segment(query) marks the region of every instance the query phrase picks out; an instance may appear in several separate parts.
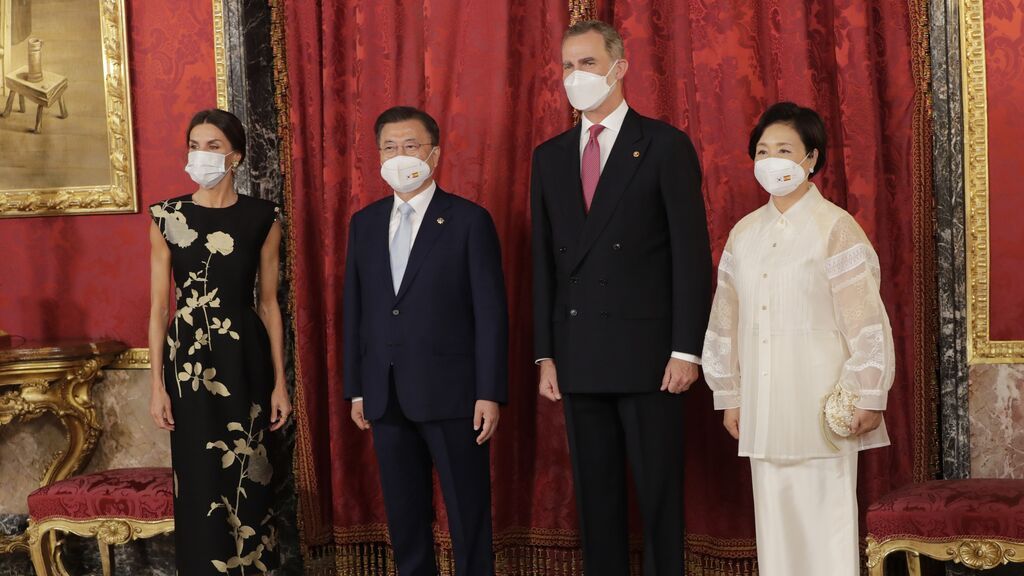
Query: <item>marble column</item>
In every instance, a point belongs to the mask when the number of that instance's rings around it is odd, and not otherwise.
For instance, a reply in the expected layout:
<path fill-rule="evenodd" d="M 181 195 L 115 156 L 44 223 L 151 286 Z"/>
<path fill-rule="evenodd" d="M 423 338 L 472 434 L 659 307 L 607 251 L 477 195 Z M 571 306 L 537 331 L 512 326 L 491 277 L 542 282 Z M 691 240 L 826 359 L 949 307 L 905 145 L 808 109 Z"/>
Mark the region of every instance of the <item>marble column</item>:
<path fill-rule="evenodd" d="M 933 183 L 936 217 L 936 259 L 939 317 L 939 354 L 941 470 L 943 478 L 967 478 L 971 472 L 971 439 L 969 418 L 966 313 L 966 278 L 962 102 L 958 0 L 930 0 L 930 49 L 932 76 L 933 127 Z"/>

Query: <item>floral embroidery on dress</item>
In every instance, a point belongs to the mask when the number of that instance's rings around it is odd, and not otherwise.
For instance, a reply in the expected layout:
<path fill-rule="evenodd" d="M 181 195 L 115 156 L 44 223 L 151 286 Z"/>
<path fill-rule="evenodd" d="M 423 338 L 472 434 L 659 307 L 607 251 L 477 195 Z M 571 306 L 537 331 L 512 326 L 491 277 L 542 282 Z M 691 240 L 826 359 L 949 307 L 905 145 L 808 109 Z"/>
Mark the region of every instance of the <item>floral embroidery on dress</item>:
<path fill-rule="evenodd" d="M 190 228 L 184 215 L 180 210 L 183 202 L 179 201 L 174 203 L 166 202 L 151 207 L 150 211 L 153 217 L 163 221 L 159 225 L 164 236 L 168 242 L 183 248 L 188 248 L 198 236 L 198 232 Z"/>
<path fill-rule="evenodd" d="M 221 302 L 218 296 L 218 288 L 209 289 L 209 274 L 214 256 L 229 256 L 234 250 L 235 242 L 232 236 L 221 230 L 206 234 L 205 246 L 209 253 L 201 270 L 189 271 L 187 280 L 174 290 L 178 307 L 174 315 L 173 330 L 168 331 L 167 340 L 169 359 L 174 365 L 174 372 L 177 376 L 178 392 L 181 397 L 183 382 L 191 382 L 193 391 L 198 391 L 200 383 L 214 395 L 229 396 L 230 392 L 224 385 L 213 380 L 213 376 L 206 377 L 203 372 L 188 362 L 179 367 L 178 363 L 181 347 L 180 319 L 195 330 L 193 342 L 186 351 L 186 357 L 192 357 L 204 348 L 212 351 L 214 347 L 214 334 L 240 341 L 240 334 L 232 328 L 232 320 L 227 317 L 212 316 L 210 310 L 220 308 Z M 168 243 L 184 248 L 191 246 L 200 234 L 188 226 L 187 219 L 181 208 L 185 201 L 167 202 L 152 206 L 150 210 Z M 197 317 L 201 312 L 203 325 L 197 326 Z M 182 306 L 183 288 L 189 291 Z"/>
<path fill-rule="evenodd" d="M 188 422 L 173 433 L 176 514 L 176 545 L 187 552 L 176 557 L 177 570 L 182 576 L 247 575 L 267 574 L 280 563 L 272 484 L 273 470 L 270 457 L 272 433 L 268 429 L 269 386 L 274 382 L 270 359 L 258 344 L 267 336 L 265 328 L 254 315 L 252 296 L 259 264 L 259 251 L 272 215 L 270 203 L 242 198 L 231 211 L 205 209 L 184 196 L 151 206 L 150 211 L 171 252 L 175 308 L 169 321 L 164 347 L 164 375 L 175 414 Z"/>
<path fill-rule="evenodd" d="M 214 380 L 217 372 L 215 368 L 212 367 L 204 369 L 201 363 L 192 364 L 187 362 L 183 364 L 183 371 L 177 374 L 179 393 L 180 395 L 182 382 L 191 382 L 192 390 L 197 392 L 201 383 L 212 394 L 223 396 L 230 396 L 230 393 L 225 385 Z"/>
<path fill-rule="evenodd" d="M 245 567 L 251 566 L 263 573 L 268 569 L 261 560 L 264 551 L 273 551 L 277 545 L 276 527 L 271 522 L 273 515 L 272 509 L 260 523 L 260 527 L 266 527 L 259 543 L 247 553 L 243 554 L 246 549 L 246 541 L 257 534 L 256 529 L 243 523 L 238 514 L 243 499 L 247 498 L 244 485 L 247 480 L 264 486 L 270 485 L 273 473 L 266 448 L 263 444 L 264 430 L 254 431 L 256 420 L 262 411 L 259 405 L 254 403 L 250 408 L 248 429 L 239 422 L 229 422 L 226 427 L 229 432 L 241 433 L 243 437 L 234 438 L 232 447 L 222 440 L 206 443 L 206 449 L 218 449 L 222 451 L 221 465 L 224 470 L 237 465 L 239 469 L 239 478 L 233 501 L 227 496 L 221 494 L 219 502 L 211 502 L 207 517 L 211 517 L 216 510 L 223 509 L 226 514 L 225 518 L 236 545 L 236 555 L 228 559 L 211 561 L 219 572 L 228 573 L 237 568 L 240 574 L 245 574 Z"/>

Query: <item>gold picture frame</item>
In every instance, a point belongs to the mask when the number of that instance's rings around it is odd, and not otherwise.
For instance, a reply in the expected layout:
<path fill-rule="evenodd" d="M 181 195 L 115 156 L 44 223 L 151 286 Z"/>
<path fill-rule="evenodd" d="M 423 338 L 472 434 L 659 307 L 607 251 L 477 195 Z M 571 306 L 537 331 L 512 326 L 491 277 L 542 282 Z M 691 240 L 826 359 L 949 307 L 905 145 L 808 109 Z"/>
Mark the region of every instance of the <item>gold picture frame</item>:
<path fill-rule="evenodd" d="M 224 0 L 212 0 L 212 5 L 214 41 L 215 68 L 217 99 L 217 107 L 223 110 L 229 110 L 228 93 L 228 64 L 226 46 L 225 13 Z"/>
<path fill-rule="evenodd" d="M 990 336 L 990 268 L 988 132 L 986 55 L 983 0 L 959 0 L 964 136 L 964 160 L 966 249 L 967 261 L 967 302 L 968 362 L 976 364 L 985 363 L 1024 363 L 1024 340 L 993 340 Z"/>
<path fill-rule="evenodd" d="M 224 9 L 224 0 L 212 0 L 213 28 L 217 98 L 217 107 L 225 110 L 229 108 L 228 100 L 228 63 L 226 53 L 226 39 Z M 146 370 L 150 369 L 150 353 L 148 348 L 132 348 L 119 355 L 109 367 L 113 369 Z"/>
<path fill-rule="evenodd" d="M 109 181 L 103 184 L 59 186 L 40 185 L 13 189 L 0 189 L 0 218 L 109 213 L 132 213 L 138 210 L 133 139 L 130 85 L 124 0 L 98 0 L 99 26 L 99 45 L 95 48 L 101 52 L 107 149 L 109 153 Z M 31 95 L 17 94 L 21 100 L 20 111 L 27 113 L 33 103 L 37 104 L 35 134 L 41 134 L 42 122 L 50 123 L 62 121 L 51 117 L 54 102 L 46 103 L 45 94 L 37 101 Z M 5 121 L 13 121 L 11 105 L 17 90 L 10 87 L 17 70 L 4 70 L 3 78 L 7 112 Z M 9 38 L 11 0 L 0 0 L 0 7 L 8 12 L 2 32 L 6 51 L 10 51 Z M 61 90 L 60 103 L 61 119 L 69 117 Z M 64 78 L 54 74 L 44 80 L 43 89 L 51 78 Z M 70 102 L 71 114 L 75 113 L 75 102 Z"/>

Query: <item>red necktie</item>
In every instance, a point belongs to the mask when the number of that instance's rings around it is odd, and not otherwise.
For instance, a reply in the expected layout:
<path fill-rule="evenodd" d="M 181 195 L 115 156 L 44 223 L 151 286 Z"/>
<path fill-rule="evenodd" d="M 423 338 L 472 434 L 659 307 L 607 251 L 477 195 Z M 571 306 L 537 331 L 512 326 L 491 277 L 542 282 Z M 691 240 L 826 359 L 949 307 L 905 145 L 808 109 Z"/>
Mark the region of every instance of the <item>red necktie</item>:
<path fill-rule="evenodd" d="M 584 149 L 581 164 L 581 178 L 586 210 L 589 212 L 596 190 L 601 171 L 601 157 L 600 146 L 597 137 L 605 127 L 599 124 L 594 124 L 589 129 L 589 139 Z"/>

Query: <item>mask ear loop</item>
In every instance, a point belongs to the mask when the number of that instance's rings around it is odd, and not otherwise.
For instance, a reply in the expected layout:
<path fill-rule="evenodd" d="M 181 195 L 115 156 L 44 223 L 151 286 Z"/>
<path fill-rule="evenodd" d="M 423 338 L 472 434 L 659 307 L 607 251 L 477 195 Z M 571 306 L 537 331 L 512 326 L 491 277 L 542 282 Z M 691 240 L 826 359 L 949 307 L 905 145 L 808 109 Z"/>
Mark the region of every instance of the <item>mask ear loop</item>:
<path fill-rule="evenodd" d="M 616 66 L 622 59 L 616 59 L 612 64 L 608 72 L 605 76 L 605 82 L 608 76 L 614 71 Z M 609 90 L 614 88 L 618 81 L 618 78 L 615 78 L 613 82 L 609 87 Z"/>
<path fill-rule="evenodd" d="M 814 151 L 813 149 L 812 151 L 808 152 L 805 156 L 798 164 L 798 166 L 803 164 L 810 156 Z M 812 166 L 809 170 L 809 174 L 813 174 L 814 172 L 814 167 Z"/>

